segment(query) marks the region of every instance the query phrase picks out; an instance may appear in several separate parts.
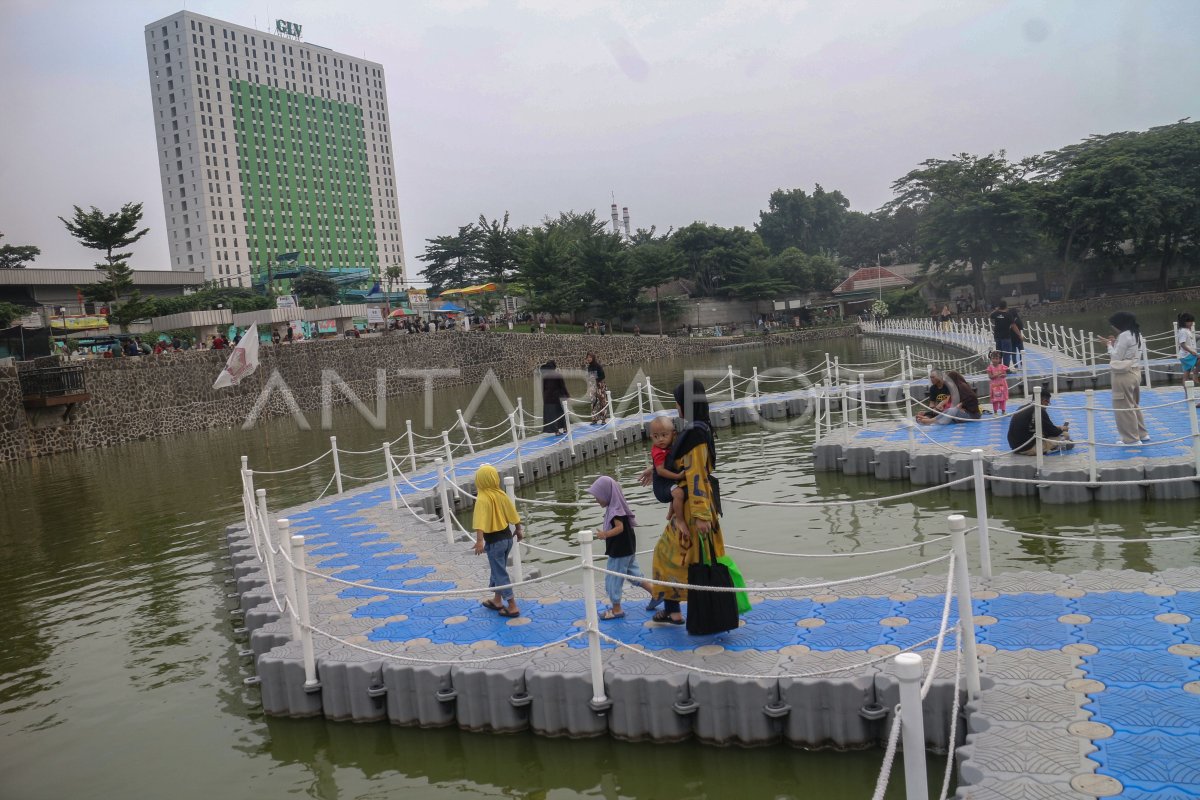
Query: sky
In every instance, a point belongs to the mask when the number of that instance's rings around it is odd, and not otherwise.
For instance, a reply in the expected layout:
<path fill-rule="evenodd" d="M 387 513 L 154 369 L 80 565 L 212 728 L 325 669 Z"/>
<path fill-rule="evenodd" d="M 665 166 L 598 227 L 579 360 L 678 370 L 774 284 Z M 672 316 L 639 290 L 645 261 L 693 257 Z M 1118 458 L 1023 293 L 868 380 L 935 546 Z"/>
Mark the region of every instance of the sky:
<path fill-rule="evenodd" d="M 305 41 L 382 63 L 386 72 L 406 265 L 416 282 L 425 241 L 479 218 L 509 215 L 512 226 L 533 225 L 561 211 L 595 209 L 606 219 L 611 201 L 630 208 L 633 227 L 678 228 L 698 220 L 724 226 L 753 226 L 775 188 L 839 189 L 856 210 L 873 211 L 892 197 L 891 183 L 927 159 L 1006 150 L 1013 159 L 1070 144 L 1095 133 L 1142 129 L 1200 115 L 1200 3 L 1196 0 L 1003 2 L 926 0 L 741 2 L 712 0 L 517 0 L 228 2 L 223 0 L 0 0 L 0 229 L 5 243 L 40 246 L 36 267 L 89 268 L 98 259 L 70 238 L 57 216 L 70 216 L 73 204 L 115 212 L 126 201 L 142 202 L 149 234 L 132 248 L 135 269 L 167 269 L 168 257 L 143 32 L 146 25 L 184 8 L 265 31 L 278 18 L 300 23 Z"/>

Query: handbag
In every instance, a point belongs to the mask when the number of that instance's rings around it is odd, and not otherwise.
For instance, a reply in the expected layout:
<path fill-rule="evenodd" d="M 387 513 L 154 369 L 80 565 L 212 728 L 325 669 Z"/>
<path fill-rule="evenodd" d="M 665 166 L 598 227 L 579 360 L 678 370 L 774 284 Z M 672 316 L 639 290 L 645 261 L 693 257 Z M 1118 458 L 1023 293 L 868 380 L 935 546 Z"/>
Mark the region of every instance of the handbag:
<path fill-rule="evenodd" d="M 734 586 L 743 589 L 746 587 L 744 579 L 739 567 L 729 555 L 723 555 L 717 558 L 717 563 L 724 565 L 729 571 Z M 752 610 L 752 605 L 746 592 L 737 592 L 735 595 L 738 608 L 739 614 L 745 614 Z"/>
<path fill-rule="evenodd" d="M 738 604 L 735 593 L 726 591 L 714 592 L 695 589 L 688 589 L 687 632 L 692 635 L 708 635 L 736 629 L 739 625 Z M 705 545 L 705 536 L 697 534 L 697 539 L 700 550 L 700 561 L 688 567 L 688 583 L 693 586 L 707 586 L 717 588 L 735 588 L 732 577 L 727 566 L 716 561 L 709 563 Z"/>

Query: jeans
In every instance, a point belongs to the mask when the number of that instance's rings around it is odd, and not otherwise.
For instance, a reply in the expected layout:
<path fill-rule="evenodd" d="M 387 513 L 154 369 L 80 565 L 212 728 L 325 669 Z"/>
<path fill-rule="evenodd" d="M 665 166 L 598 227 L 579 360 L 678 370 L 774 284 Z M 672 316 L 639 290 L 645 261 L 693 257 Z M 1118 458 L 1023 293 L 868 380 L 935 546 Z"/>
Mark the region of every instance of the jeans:
<path fill-rule="evenodd" d="M 934 424 L 939 425 L 944 425 L 968 419 L 978 419 L 979 417 L 971 414 L 956 406 L 954 406 L 940 413 L 934 420 Z"/>
<path fill-rule="evenodd" d="M 627 577 L 620 577 L 612 575 L 605 575 L 605 589 L 611 604 L 615 605 L 620 604 L 624 584 L 626 580 L 643 579 L 643 575 L 636 560 L 636 555 L 618 557 L 609 557 L 606 567 L 609 571 L 624 573 Z"/>
<path fill-rule="evenodd" d="M 1015 352 L 1012 338 L 995 338 L 996 349 L 1002 354 L 1002 363 L 1006 366 L 1013 366 L 1015 359 Z"/>
<path fill-rule="evenodd" d="M 485 544 L 485 552 L 487 556 L 490 573 L 489 587 L 504 586 L 511 583 L 507 567 L 507 559 L 513 545 L 513 539 L 509 537 L 502 540 Z M 499 590 L 500 596 L 507 601 L 512 599 L 514 595 L 512 587 Z"/>

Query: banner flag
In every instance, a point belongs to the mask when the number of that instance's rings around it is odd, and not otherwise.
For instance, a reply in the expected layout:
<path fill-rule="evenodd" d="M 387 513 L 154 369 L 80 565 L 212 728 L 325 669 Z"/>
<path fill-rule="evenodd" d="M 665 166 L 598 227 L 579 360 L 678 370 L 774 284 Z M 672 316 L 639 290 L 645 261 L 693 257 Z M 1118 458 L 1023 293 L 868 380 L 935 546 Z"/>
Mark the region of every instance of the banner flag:
<path fill-rule="evenodd" d="M 230 386 L 236 386 L 243 378 L 247 377 L 255 371 L 259 364 L 259 338 L 256 322 L 243 334 L 238 344 L 232 351 L 227 363 L 213 384 L 214 390 Z"/>

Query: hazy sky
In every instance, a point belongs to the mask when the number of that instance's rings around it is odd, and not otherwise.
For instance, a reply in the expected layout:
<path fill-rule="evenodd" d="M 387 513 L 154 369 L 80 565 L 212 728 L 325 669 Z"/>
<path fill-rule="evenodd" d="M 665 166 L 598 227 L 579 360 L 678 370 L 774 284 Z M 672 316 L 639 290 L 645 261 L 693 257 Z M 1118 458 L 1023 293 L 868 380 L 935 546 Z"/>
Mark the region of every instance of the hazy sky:
<path fill-rule="evenodd" d="M 513 225 L 533 224 L 556 211 L 597 209 L 606 218 L 611 197 L 630 207 L 634 226 L 678 227 L 697 220 L 728 226 L 753 224 L 775 188 L 841 189 L 857 210 L 873 210 L 891 197 L 890 183 L 927 158 L 1005 149 L 1015 158 L 1067 144 L 1093 133 L 1139 129 L 1200 115 L 1200 0 L 948 3 L 944 0 L 779 2 L 526 0 L 427 2 L 237 2 L 190 0 L 189 10 L 263 30 L 277 17 L 301 23 L 306 41 L 381 62 L 386 70 L 407 267 L 415 276 L 425 241 L 477 218 L 511 212 Z M 35 244 L 43 249 L 37 267 L 88 267 L 97 259 L 68 236 L 56 216 L 69 216 L 73 203 L 113 211 L 126 201 L 143 201 L 150 234 L 135 247 L 134 268 L 166 268 L 167 252 L 143 35 L 144 25 L 181 9 L 182 1 L 0 0 L 0 229 L 9 244 Z"/>

